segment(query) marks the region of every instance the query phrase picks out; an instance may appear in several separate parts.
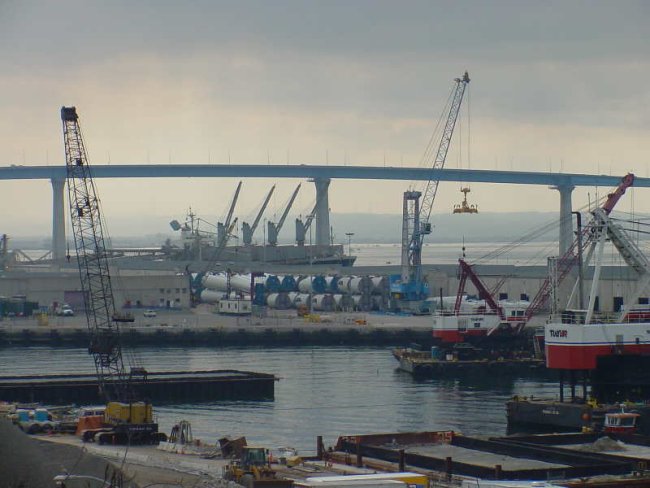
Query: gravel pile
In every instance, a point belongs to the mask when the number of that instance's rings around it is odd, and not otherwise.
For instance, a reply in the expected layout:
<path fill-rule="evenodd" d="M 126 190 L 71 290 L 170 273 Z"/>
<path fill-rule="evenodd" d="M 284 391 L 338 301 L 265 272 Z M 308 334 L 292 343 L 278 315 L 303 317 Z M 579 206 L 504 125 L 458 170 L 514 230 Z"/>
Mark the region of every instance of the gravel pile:
<path fill-rule="evenodd" d="M 0 419 L 0 473 L 2 473 L 1 486 L 9 488 L 43 488 L 56 486 L 53 479 L 56 475 L 65 473 L 92 476 L 102 479 L 117 475 L 115 468 L 107 461 L 89 454 L 82 449 L 77 447 L 38 441 L 38 438 L 27 435 L 6 419 Z M 125 481 L 123 485 L 126 488 L 130 484 Z"/>

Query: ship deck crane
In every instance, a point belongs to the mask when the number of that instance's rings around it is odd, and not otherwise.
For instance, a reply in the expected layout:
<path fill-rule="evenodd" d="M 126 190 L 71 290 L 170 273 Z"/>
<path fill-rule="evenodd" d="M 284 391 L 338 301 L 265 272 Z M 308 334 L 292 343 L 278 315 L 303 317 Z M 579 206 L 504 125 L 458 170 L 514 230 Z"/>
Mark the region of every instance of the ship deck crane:
<path fill-rule="evenodd" d="M 311 211 L 308 215 L 304 223 L 298 217 L 296 220 L 296 242 L 298 246 L 304 246 L 307 232 L 309 229 L 316 215 L 318 204 L 317 202 Z"/>
<path fill-rule="evenodd" d="M 243 243 L 248 246 L 252 244 L 253 236 L 256 230 L 261 219 L 263 214 L 267 207 L 271 197 L 275 189 L 275 185 L 273 185 L 266 197 L 252 225 L 250 225 L 246 222 L 243 222 L 242 225 Z"/>
<path fill-rule="evenodd" d="M 242 181 L 240 181 L 236 189 L 230 205 L 228 211 L 227 215 L 223 223 L 219 222 L 217 224 L 217 240 L 216 244 L 217 248 L 224 247 L 226 246 L 227 242 L 231 235 L 230 230 L 232 226 L 232 219 L 242 185 Z"/>
<path fill-rule="evenodd" d="M 432 179 L 427 182 L 424 192 L 410 190 L 404 193 L 403 204 L 401 275 L 399 298 L 407 301 L 424 299 L 428 294 L 428 289 L 422 278 L 422 263 L 421 256 L 424 237 L 431 232 L 430 216 L 440 180 Z M 466 71 L 462 77 L 454 80 L 456 84 L 451 101 L 450 108 L 432 166 L 433 170 L 443 168 L 451 141 L 465 91 L 470 79 Z M 433 153 L 433 138 L 428 144 L 423 160 L 428 159 Z"/>
<path fill-rule="evenodd" d="M 131 382 L 137 376 L 146 377 L 146 371 L 142 368 L 133 368 L 127 373 L 123 360 L 118 322 L 104 236 L 99 200 L 88 161 L 77 113 L 75 107 L 62 107 L 61 112 L 64 138 L 69 205 L 82 291 L 84 298 L 86 320 L 90 336 L 89 354 L 93 356 L 100 392 L 107 401 L 105 421 L 110 428 L 91 432 L 87 436 L 88 441 L 96 435 L 99 442 L 124 443 L 155 442 L 161 438 L 156 424 L 153 420 L 151 403 L 137 401 Z"/>
<path fill-rule="evenodd" d="M 276 223 L 270 222 L 272 221 L 267 222 L 267 241 L 268 245 L 273 246 L 277 245 L 278 234 L 281 230 L 283 226 L 287 216 L 293 204 L 301 186 L 299 183 L 291 196 L 288 203 L 285 208 L 280 220 Z"/>

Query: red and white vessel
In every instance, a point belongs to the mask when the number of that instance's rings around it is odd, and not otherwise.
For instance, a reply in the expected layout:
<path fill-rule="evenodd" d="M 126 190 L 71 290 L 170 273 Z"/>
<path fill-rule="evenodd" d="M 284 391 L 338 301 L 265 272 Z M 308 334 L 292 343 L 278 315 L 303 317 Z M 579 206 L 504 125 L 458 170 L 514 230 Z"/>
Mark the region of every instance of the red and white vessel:
<path fill-rule="evenodd" d="M 459 259 L 460 276 L 458 292 L 456 297 L 440 297 L 439 312 L 434 314 L 432 320 L 433 337 L 447 343 L 459 343 L 471 338 L 488 336 L 497 331 L 507 331 L 511 333 L 518 333 L 523 327 L 527 321 L 526 312 L 530 306 L 530 302 L 524 300 L 518 301 L 496 301 L 493 296 L 473 270 L 463 259 Z M 472 281 L 479 294 L 483 299 L 469 299 L 465 293 L 465 284 L 468 278 Z M 454 303 L 453 310 L 444 310 L 445 301 Z"/>
<path fill-rule="evenodd" d="M 531 302 L 526 301 L 501 301 L 497 302 L 502 314 L 488 308 L 484 300 L 463 300 L 459 311 L 440 311 L 432 316 L 433 336 L 444 342 L 451 343 L 464 342 L 467 338 L 488 336 L 500 329 L 514 330 L 519 329 L 520 325 L 525 322 L 525 313 Z"/>
<path fill-rule="evenodd" d="M 568 310 L 561 314 L 556 321 L 546 324 L 545 329 L 545 343 L 547 367 L 556 369 L 577 370 L 591 370 L 596 368 L 599 357 L 617 354 L 650 354 L 650 308 L 646 306 L 634 306 L 625 308 L 614 317 L 598 316 L 594 311 L 602 263 L 603 248 L 606 239 L 612 243 L 626 262 L 638 274 L 636 289 L 628 299 L 628 303 L 634 304 L 650 283 L 650 263 L 634 241 L 626 233 L 623 228 L 609 218 L 609 213 L 628 187 L 632 185 L 634 177 L 630 173 L 623 180 L 615 192 L 609 195 L 606 204 L 592 212 L 593 219 L 585 234 L 589 239 L 585 247 L 590 247 L 587 254 L 588 259 L 596 253 L 596 259 L 589 297 L 589 304 L 585 310 Z"/>

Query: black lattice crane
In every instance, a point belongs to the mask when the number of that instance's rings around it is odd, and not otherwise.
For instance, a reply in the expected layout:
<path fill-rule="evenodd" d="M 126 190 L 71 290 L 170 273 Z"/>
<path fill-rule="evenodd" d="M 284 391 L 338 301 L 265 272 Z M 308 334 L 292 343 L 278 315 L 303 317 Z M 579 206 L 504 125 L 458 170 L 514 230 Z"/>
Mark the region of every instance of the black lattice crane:
<path fill-rule="evenodd" d="M 134 368 L 127 374 L 123 360 L 119 331 L 119 322 L 125 320 L 124 316 L 116 314 L 113 291 L 105 243 L 100 203 L 93 179 L 75 107 L 62 107 L 61 112 L 65 149 L 67 179 L 70 213 L 88 329 L 90 336 L 89 353 L 93 356 L 100 390 L 107 402 L 105 421 L 108 428 L 89 430 L 86 440 L 94 439 L 96 433 L 100 443 L 111 442 L 115 443 L 152 442 L 159 440 L 158 427 L 152 420 L 152 406 L 145 402 L 136 402 L 131 383 L 134 375 L 147 375 L 143 368 Z"/>

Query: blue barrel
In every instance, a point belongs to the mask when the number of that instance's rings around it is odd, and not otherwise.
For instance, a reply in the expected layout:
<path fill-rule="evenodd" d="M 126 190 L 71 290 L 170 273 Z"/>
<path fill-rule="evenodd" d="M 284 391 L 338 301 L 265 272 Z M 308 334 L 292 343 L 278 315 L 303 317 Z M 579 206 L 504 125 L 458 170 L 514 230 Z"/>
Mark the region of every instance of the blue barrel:
<path fill-rule="evenodd" d="M 440 348 L 436 346 L 432 346 L 431 349 L 431 358 L 437 360 L 442 358 L 442 352 Z"/>
<path fill-rule="evenodd" d="M 271 293 L 276 293 L 280 291 L 281 285 L 280 281 L 277 276 L 273 275 L 268 275 L 265 279 L 264 284 L 266 292 Z"/>
<path fill-rule="evenodd" d="M 296 291 L 297 289 L 297 284 L 295 279 L 294 276 L 290 275 L 286 275 L 282 278 L 281 283 L 281 288 L 280 286 L 281 291 L 285 292 L 289 292 Z"/>

